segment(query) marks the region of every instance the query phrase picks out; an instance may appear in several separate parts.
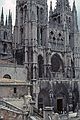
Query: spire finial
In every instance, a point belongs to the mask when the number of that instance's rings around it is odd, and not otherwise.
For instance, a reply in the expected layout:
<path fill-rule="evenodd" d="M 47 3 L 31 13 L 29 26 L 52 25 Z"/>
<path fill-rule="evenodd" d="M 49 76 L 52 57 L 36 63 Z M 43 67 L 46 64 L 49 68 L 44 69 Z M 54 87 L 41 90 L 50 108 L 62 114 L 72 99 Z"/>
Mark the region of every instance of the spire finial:
<path fill-rule="evenodd" d="M 2 9 L 1 17 L 3 17 L 3 6 Z"/>
<path fill-rule="evenodd" d="M 8 20 L 8 24 L 11 28 L 12 26 L 12 14 L 9 8 L 9 13 Z"/>
<path fill-rule="evenodd" d="M 9 11 L 9 19 L 11 15 L 10 14 L 10 8 Z"/>
<path fill-rule="evenodd" d="M 1 19 L 1 23 L 3 26 L 4 22 L 4 17 L 3 10 L 3 6 L 2 8 Z"/>
<path fill-rule="evenodd" d="M 73 0 L 73 10 L 76 10 L 75 0 Z"/>
<path fill-rule="evenodd" d="M 7 26 L 7 14 L 6 17 L 5 26 Z"/>
<path fill-rule="evenodd" d="M 50 9 L 52 12 L 52 1 L 50 1 Z"/>

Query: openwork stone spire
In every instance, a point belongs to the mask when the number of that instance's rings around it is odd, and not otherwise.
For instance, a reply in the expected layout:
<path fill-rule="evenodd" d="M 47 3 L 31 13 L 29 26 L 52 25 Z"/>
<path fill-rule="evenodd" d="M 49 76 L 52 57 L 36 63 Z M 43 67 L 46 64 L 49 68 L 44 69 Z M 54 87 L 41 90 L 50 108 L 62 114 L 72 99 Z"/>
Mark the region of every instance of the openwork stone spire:
<path fill-rule="evenodd" d="M 67 0 L 56 0 L 56 8 L 59 12 L 60 11 L 64 10 L 62 11 L 66 10 L 68 10 L 66 11 L 70 10 L 70 8 L 69 1 Z"/>
<path fill-rule="evenodd" d="M 4 25 L 4 18 L 3 7 L 2 8 L 1 19 L 1 25 Z"/>

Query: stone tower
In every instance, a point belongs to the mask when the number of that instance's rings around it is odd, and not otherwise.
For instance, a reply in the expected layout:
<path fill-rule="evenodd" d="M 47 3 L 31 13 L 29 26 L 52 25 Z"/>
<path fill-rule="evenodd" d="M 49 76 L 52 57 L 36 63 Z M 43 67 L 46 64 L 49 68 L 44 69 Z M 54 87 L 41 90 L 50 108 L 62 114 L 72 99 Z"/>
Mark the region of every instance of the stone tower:
<path fill-rule="evenodd" d="M 38 0 L 29 0 L 21 1 L 17 0 L 16 7 L 16 16 L 15 33 L 15 39 L 16 45 L 15 43 L 16 49 L 16 53 L 17 63 L 20 64 L 24 64 L 26 68 L 28 73 L 27 72 L 28 76 L 27 79 L 33 78 L 37 77 L 35 75 L 37 72 L 37 62 L 39 51 L 42 55 L 43 53 L 43 49 L 44 47 L 47 43 L 47 32 L 48 16 L 48 12 L 47 1 L 45 0 L 42 1 Z"/>
<path fill-rule="evenodd" d="M 73 44 L 70 44 L 69 35 L 70 37 L 72 25 L 72 15 L 71 8 L 70 8 L 68 0 L 57 0 L 56 2 L 56 6 L 53 12 L 52 7 L 52 1 L 50 5 L 49 20 L 49 25 L 50 33 L 50 37 L 49 41 L 52 47 L 51 47 L 56 54 L 57 52 L 60 56 L 62 60 L 62 71 L 63 71 L 66 76 L 67 74 L 67 70 L 69 65 L 71 68 L 71 64 L 70 62 L 72 58 L 70 57 L 72 57 L 71 54 L 72 53 L 71 46 Z M 57 69 L 56 72 L 58 71 Z"/>
<path fill-rule="evenodd" d="M 2 9 L 1 17 L 0 26 L 0 59 L 7 59 L 5 60 L 10 59 L 12 60 L 13 57 L 12 52 L 12 44 L 13 40 L 12 35 L 12 15 L 10 11 L 9 9 L 9 11 L 8 20 L 6 15 L 5 25 L 4 22 L 4 16 L 3 7 Z"/>

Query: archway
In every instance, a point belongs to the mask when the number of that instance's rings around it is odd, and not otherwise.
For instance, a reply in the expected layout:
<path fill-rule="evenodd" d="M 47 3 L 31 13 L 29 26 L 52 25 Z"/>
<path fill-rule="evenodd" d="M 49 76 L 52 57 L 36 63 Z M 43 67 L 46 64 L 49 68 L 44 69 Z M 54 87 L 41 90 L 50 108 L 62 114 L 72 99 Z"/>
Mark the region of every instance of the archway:
<path fill-rule="evenodd" d="M 62 60 L 60 56 L 61 55 L 58 55 L 57 53 L 53 55 L 51 59 L 51 68 L 52 72 L 58 72 L 61 66 L 62 69 L 62 72 L 64 72 L 64 65 Z"/>
<path fill-rule="evenodd" d="M 38 96 L 38 108 L 39 110 L 41 107 L 42 111 L 44 107 L 46 107 L 50 106 L 50 101 L 49 92 L 48 91 L 43 89 L 44 90 L 41 90 Z"/>
<path fill-rule="evenodd" d="M 59 98 L 57 98 L 57 110 L 59 114 L 62 110 L 63 112 L 63 98 L 61 97 Z"/>
<path fill-rule="evenodd" d="M 62 113 L 63 111 L 67 111 L 67 106 L 69 103 L 69 97 L 68 88 L 67 90 L 68 86 L 66 83 L 66 85 L 62 83 L 57 83 L 54 87 L 54 112 Z"/>

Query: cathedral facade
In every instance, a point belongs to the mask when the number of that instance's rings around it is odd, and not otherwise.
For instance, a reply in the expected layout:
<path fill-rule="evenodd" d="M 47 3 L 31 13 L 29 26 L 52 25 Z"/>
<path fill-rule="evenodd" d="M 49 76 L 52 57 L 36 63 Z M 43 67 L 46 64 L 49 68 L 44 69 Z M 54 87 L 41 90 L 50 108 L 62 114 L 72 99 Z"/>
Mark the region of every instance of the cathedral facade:
<path fill-rule="evenodd" d="M 79 103 L 79 77 L 80 61 L 79 57 L 80 55 L 79 48 L 80 50 L 79 41 L 79 33 L 77 21 L 77 12 L 74 0 L 73 5 L 72 11 L 68 0 L 56 0 L 56 5 L 54 11 L 52 7 L 52 2 L 50 2 L 49 21 L 48 20 L 48 9 L 47 0 L 29 0 L 25 0 L 21 1 L 17 0 L 16 5 L 16 14 L 15 33 L 15 42 L 16 54 L 15 52 L 16 60 L 17 64 L 22 64 L 25 66 L 26 72 L 26 79 L 30 82 L 32 83 L 33 87 L 31 90 L 31 94 L 33 98 L 36 102 L 36 106 L 38 109 L 42 109 L 47 106 L 52 106 L 55 112 L 60 112 L 64 110 L 67 111 L 68 108 L 73 110 L 74 111 L 76 110 L 77 106 Z"/>
<path fill-rule="evenodd" d="M 32 84 L 31 93 L 32 97 L 36 102 L 36 108 L 44 110 L 43 109 L 46 107 L 51 106 L 55 112 L 59 112 L 60 113 L 64 111 L 72 110 L 75 111 L 79 105 L 79 88 L 80 82 L 79 84 L 80 74 L 80 46 L 79 33 L 77 19 L 77 12 L 74 0 L 73 5 L 72 11 L 68 0 L 56 0 L 56 5 L 54 11 L 52 7 L 52 2 L 50 2 L 49 21 L 48 18 L 48 9 L 47 0 L 16 0 L 16 17 L 14 29 L 14 35 L 12 43 L 14 45 L 13 54 L 14 61 L 16 64 L 16 68 L 18 71 L 17 75 L 24 76 L 21 78 L 24 78 L 27 82 Z M 19 72 L 18 66 L 22 66 L 20 73 Z M 7 26 L 7 21 L 6 24 Z"/>

